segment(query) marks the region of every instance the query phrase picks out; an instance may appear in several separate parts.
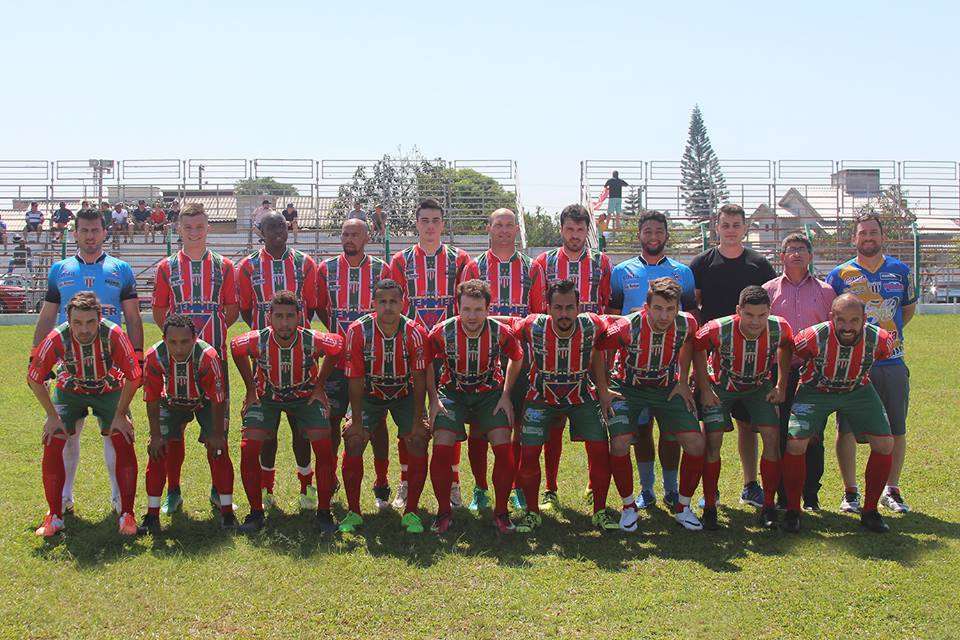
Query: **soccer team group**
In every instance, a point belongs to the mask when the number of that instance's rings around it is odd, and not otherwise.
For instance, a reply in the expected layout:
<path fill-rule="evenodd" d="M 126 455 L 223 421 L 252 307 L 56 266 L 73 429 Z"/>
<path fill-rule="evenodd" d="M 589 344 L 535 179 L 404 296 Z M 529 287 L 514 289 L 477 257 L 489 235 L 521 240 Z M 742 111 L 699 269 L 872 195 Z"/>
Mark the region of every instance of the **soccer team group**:
<path fill-rule="evenodd" d="M 833 270 L 825 283 L 808 274 L 814 249 L 806 235 L 792 234 L 783 241 L 781 277 L 761 255 L 743 246 L 747 225 L 742 207 L 726 204 L 716 218 L 719 243 L 686 266 L 666 256 L 670 228 L 663 214 L 648 211 L 639 219 L 640 256 L 617 265 L 587 245 L 592 214 L 580 205 L 568 206 L 560 217 L 562 245 L 532 259 L 515 249 L 518 227 L 515 212 L 500 208 L 489 215 L 490 249 L 475 258 L 442 242 L 443 209 L 429 198 L 416 208 L 418 243 L 395 254 L 389 264 L 364 252 L 369 232 L 363 219 L 349 219 L 342 224 L 342 254 L 317 260 L 287 245 L 288 222 L 274 212 L 260 220 L 263 247 L 234 265 L 206 245 L 209 225 L 201 204 L 183 206 L 178 225 L 183 247 L 157 265 L 151 307 L 164 339 L 145 350 L 134 277 L 128 264 L 104 253 L 105 228 L 100 212 L 85 209 L 76 220 L 77 254 L 52 266 L 30 360 L 28 382 L 44 412 L 42 474 L 48 510 L 36 535 L 52 537 L 64 529 L 64 514 L 72 512 L 81 430 L 89 412 L 98 420 L 121 535 L 157 534 L 161 516 L 182 508 L 180 480 L 187 426 L 196 419 L 212 477 L 210 499 L 224 527 L 254 533 L 268 524 L 274 493 L 278 430 L 284 413 L 292 430 L 301 508 L 315 510 L 320 533 L 351 532 L 364 525 L 360 499 L 366 446 L 373 448 L 375 508 L 402 510 L 401 526 L 409 533 L 424 532 L 419 499 L 429 476 L 439 506 L 431 530 L 444 534 L 454 523 L 454 508 L 463 506 L 458 469 L 464 440 L 475 484 L 469 510 L 488 510 L 493 485 L 492 523 L 501 534 L 532 532 L 543 525 L 541 510 L 558 510 L 558 477 L 565 424 L 571 440 L 584 442 L 588 463 L 587 499 L 600 530 L 638 530 L 638 511 L 655 505 L 652 425 L 657 424 L 665 503 L 685 530 L 716 529 L 722 434 L 736 429 L 745 485 L 739 502 L 758 507 L 761 526 L 799 532 L 802 509 L 817 509 L 825 424 L 833 412 L 838 418 L 837 456 L 845 487 L 841 509 L 860 514 L 862 524 L 875 533 L 887 530 L 877 503 L 899 513 L 908 510 L 897 484 L 903 460 L 908 381 L 902 357 L 902 330 L 915 308 L 906 265 L 883 254 L 881 220 L 869 215 L 857 220 L 853 235 L 858 256 Z M 241 411 L 240 474 L 250 511 L 239 525 L 233 503 L 234 470 L 227 439 L 230 420 L 227 350 L 246 389 Z M 129 408 L 141 386 L 147 411 L 146 513 L 138 524 L 133 512 L 139 473 Z M 395 493 L 389 487 L 388 413 L 396 427 L 401 479 Z M 855 474 L 855 443 L 870 444 L 862 505 Z M 348 512 L 337 522 L 330 506 L 342 482 Z M 623 502 L 619 516 L 606 508 L 611 479 Z M 228 343 L 227 330 L 240 316 L 250 329 Z M 631 447 L 635 449 L 641 490 L 635 493 Z M 690 502 L 703 482 L 699 516 Z M 315 316 L 329 332 L 309 328 Z M 540 494 L 543 456 L 547 490 Z M 488 485 L 488 449 L 495 457 Z"/>

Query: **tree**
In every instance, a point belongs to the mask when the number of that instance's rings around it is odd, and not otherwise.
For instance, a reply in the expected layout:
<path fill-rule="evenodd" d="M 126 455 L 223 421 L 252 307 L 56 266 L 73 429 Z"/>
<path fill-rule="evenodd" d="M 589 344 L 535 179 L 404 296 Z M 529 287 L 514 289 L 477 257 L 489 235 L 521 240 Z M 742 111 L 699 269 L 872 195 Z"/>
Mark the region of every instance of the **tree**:
<path fill-rule="evenodd" d="M 562 240 L 559 232 L 558 217 L 548 213 L 538 206 L 534 213 L 523 213 L 526 232 L 527 246 L 534 247 L 551 247 L 560 246 Z"/>
<path fill-rule="evenodd" d="M 695 106 L 691 115 L 687 144 L 681 162 L 681 190 L 685 203 L 685 208 L 690 218 L 698 222 L 711 219 L 719 206 L 727 201 L 729 196 L 718 159 L 712 147 L 699 106 Z"/>
<path fill-rule="evenodd" d="M 297 190 L 293 185 L 280 183 L 270 177 L 263 177 L 261 178 L 251 178 L 238 181 L 235 185 L 234 189 L 235 195 L 258 195 L 265 194 L 279 196 L 295 196 L 299 195 Z"/>
<path fill-rule="evenodd" d="M 635 217 L 639 217 L 644 211 L 642 204 L 641 190 L 637 187 L 633 187 L 628 189 L 628 194 L 623 203 L 623 212 L 624 216 Z"/>

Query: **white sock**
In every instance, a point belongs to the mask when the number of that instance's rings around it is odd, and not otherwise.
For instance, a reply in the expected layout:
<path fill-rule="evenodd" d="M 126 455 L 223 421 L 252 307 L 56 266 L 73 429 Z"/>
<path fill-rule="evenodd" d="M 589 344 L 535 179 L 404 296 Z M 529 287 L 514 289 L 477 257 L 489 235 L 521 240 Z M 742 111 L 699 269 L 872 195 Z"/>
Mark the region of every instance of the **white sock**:
<path fill-rule="evenodd" d="M 104 459 L 111 487 L 111 500 L 115 503 L 119 503 L 120 497 L 119 487 L 116 478 L 116 452 L 110 436 L 104 435 L 102 437 L 104 445 Z"/>
<path fill-rule="evenodd" d="M 298 474 L 306 476 L 313 472 L 312 467 L 308 465 L 308 466 L 303 467 L 297 466 L 297 470 Z"/>
<path fill-rule="evenodd" d="M 74 488 L 76 476 L 79 464 L 80 448 L 80 438 L 83 425 L 82 420 L 75 425 L 75 434 L 67 438 L 63 453 L 64 466 L 65 470 L 65 480 L 62 495 L 64 501 L 74 502 Z"/>

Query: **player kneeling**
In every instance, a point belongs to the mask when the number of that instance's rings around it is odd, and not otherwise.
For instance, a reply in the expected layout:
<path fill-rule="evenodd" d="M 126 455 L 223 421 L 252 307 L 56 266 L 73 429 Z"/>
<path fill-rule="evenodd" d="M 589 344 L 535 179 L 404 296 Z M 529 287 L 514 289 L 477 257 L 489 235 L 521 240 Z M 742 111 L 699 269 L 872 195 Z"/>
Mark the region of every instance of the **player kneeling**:
<path fill-rule="evenodd" d="M 601 348 L 619 350 L 612 389 L 623 397 L 613 401 L 614 415 L 609 424 L 612 475 L 624 504 L 619 527 L 626 531 L 636 531 L 638 519 L 629 447 L 638 431 L 638 417 L 648 408 L 662 430 L 662 437 L 673 437 L 680 443 L 683 453 L 680 469 L 679 499 L 674 508 L 676 521 L 688 530 L 702 530 L 702 524 L 690 508 L 690 503 L 701 477 L 705 444 L 696 415 L 696 406 L 688 382 L 697 323 L 691 315 L 679 311 L 681 287 L 673 278 L 660 278 L 651 281 L 643 309 L 618 319 L 605 330 Z"/>
<path fill-rule="evenodd" d="M 231 344 L 231 353 L 246 387 L 246 395 L 242 407 L 241 478 L 251 511 L 240 528 L 241 532 L 256 532 L 264 526 L 264 513 L 261 489 L 260 451 L 263 441 L 276 438 L 281 414 L 286 413 L 288 421 L 310 442 L 314 453 L 318 500 L 316 523 L 321 534 L 337 530 L 330 509 L 333 480 L 333 455 L 325 383 L 343 349 L 343 339 L 338 335 L 321 332 L 300 326 L 301 308 L 295 294 L 289 291 L 279 291 L 272 297 L 269 314 L 269 327 L 235 337 Z M 324 363 L 317 367 L 321 357 Z M 255 373 L 251 364 L 256 363 Z"/>
<path fill-rule="evenodd" d="M 137 462 L 133 442 L 133 428 L 128 408 L 141 381 L 141 371 L 131 341 L 118 325 L 102 318 L 100 302 L 92 292 L 76 293 L 66 307 L 67 321 L 53 329 L 37 347 L 28 371 L 28 384 L 47 415 L 43 430 L 43 449 L 42 468 L 44 491 L 49 510 L 36 534 L 49 538 L 63 529 L 62 491 L 65 479 L 63 452 L 67 437 L 73 434 L 77 424 L 91 411 L 98 419 L 102 435 L 110 437 L 116 452 L 115 474 L 121 497 L 119 532 L 125 535 L 135 535 L 138 528 L 133 514 L 137 473 Z M 57 364 L 61 365 L 52 397 L 44 383 L 49 373 Z"/>
<path fill-rule="evenodd" d="M 893 437 L 882 401 L 870 381 L 869 373 L 874 361 L 889 358 L 897 343 L 888 332 L 874 325 L 865 323 L 865 308 L 863 302 L 852 294 L 844 294 L 833 300 L 829 321 L 804 329 L 795 336 L 795 354 L 803 360 L 798 391 L 791 410 L 786 451 L 783 461 L 783 474 L 788 506 L 783 529 L 792 532 L 800 531 L 800 503 L 805 475 L 805 451 L 811 436 L 822 437 L 829 414 L 836 412 L 856 435 L 858 441 L 869 443 L 871 452 L 865 471 L 866 494 L 861 514 L 861 524 L 872 531 L 881 533 L 890 530 L 877 511 L 877 504 L 886 484 L 892 463 Z"/>
<path fill-rule="evenodd" d="M 168 441 L 183 441 L 186 427 L 195 417 L 200 427 L 199 441 L 205 445 L 215 494 L 210 499 L 222 515 L 221 525 L 227 530 L 236 527 L 232 498 L 234 473 L 226 441 L 225 396 L 223 366 L 219 355 L 211 345 L 197 338 L 195 326 L 190 318 L 179 314 L 171 314 L 164 319 L 163 340 L 152 346 L 145 355 L 143 376 L 144 382 L 144 395 L 150 427 L 149 456 L 145 477 L 148 500 L 148 510 L 139 527 L 139 533 L 158 533 L 160 529 L 159 517 L 163 490 L 170 466 L 174 477 L 179 477 L 183 460 L 182 455 L 175 460 L 168 457 Z M 169 490 L 180 490 L 172 485 Z"/>
<path fill-rule="evenodd" d="M 449 496 L 453 481 L 454 445 L 467 439 L 466 424 L 470 422 L 472 437 L 481 436 L 490 442 L 495 456 L 493 480 L 495 494 L 494 523 L 500 533 L 513 533 L 514 527 L 509 518 L 507 505 L 514 477 L 515 465 L 511 440 L 513 419 L 511 392 L 522 367 L 523 353 L 511 329 L 488 317 L 491 294 L 489 284 L 475 278 L 459 285 L 457 292 L 460 314 L 435 326 L 429 336 L 431 355 L 442 363 L 439 394 L 432 381 L 433 369 L 428 366 L 427 387 L 431 405 L 430 417 L 434 440 L 430 472 L 435 496 Z M 446 533 L 453 521 L 450 500 L 438 499 L 438 516 L 431 529 L 438 533 Z M 506 381 L 501 366 L 501 355 L 508 359 Z"/>

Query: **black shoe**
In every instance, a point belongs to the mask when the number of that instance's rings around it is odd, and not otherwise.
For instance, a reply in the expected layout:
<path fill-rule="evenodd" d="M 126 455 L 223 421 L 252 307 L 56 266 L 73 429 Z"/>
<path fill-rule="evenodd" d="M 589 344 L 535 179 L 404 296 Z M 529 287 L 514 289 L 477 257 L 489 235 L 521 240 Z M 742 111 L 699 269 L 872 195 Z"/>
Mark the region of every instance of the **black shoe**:
<path fill-rule="evenodd" d="M 712 531 L 718 530 L 721 528 L 717 519 L 717 509 L 714 507 L 705 507 L 702 512 L 701 519 L 704 529 Z"/>
<path fill-rule="evenodd" d="M 760 512 L 759 521 L 760 525 L 765 528 L 770 529 L 776 528 L 779 520 L 777 511 L 775 507 L 763 507 Z"/>
<path fill-rule="evenodd" d="M 318 510 L 315 517 L 315 525 L 320 534 L 328 535 L 338 531 L 338 525 L 333 518 L 330 510 Z"/>
<path fill-rule="evenodd" d="M 800 511 L 788 510 L 785 514 L 781 529 L 789 533 L 799 533 L 801 528 L 800 521 Z"/>
<path fill-rule="evenodd" d="M 254 533 L 258 532 L 263 528 L 265 520 L 263 511 L 252 511 L 244 520 L 243 524 L 238 527 L 238 531 L 242 533 Z"/>
<path fill-rule="evenodd" d="M 820 507 L 819 500 L 818 496 L 814 494 L 815 495 L 805 496 L 803 500 L 803 509 L 806 511 L 816 512 L 820 511 Z"/>
<path fill-rule="evenodd" d="M 391 496 L 391 487 L 388 485 L 381 486 L 373 486 L 373 493 L 375 498 L 378 502 L 378 507 L 380 503 L 389 503 Z"/>
<path fill-rule="evenodd" d="M 156 534 L 160 533 L 161 529 L 160 521 L 158 515 L 147 513 L 149 514 L 144 515 L 142 520 L 137 529 L 137 535 Z"/>
<path fill-rule="evenodd" d="M 875 533 L 885 533 L 889 531 L 889 527 L 880 515 L 878 511 L 874 510 L 875 511 L 863 511 L 861 514 L 861 525 Z"/>
<path fill-rule="evenodd" d="M 221 529 L 228 530 L 234 530 L 238 528 L 239 524 L 234 514 L 231 509 L 231 511 L 223 514 L 221 520 Z"/>

